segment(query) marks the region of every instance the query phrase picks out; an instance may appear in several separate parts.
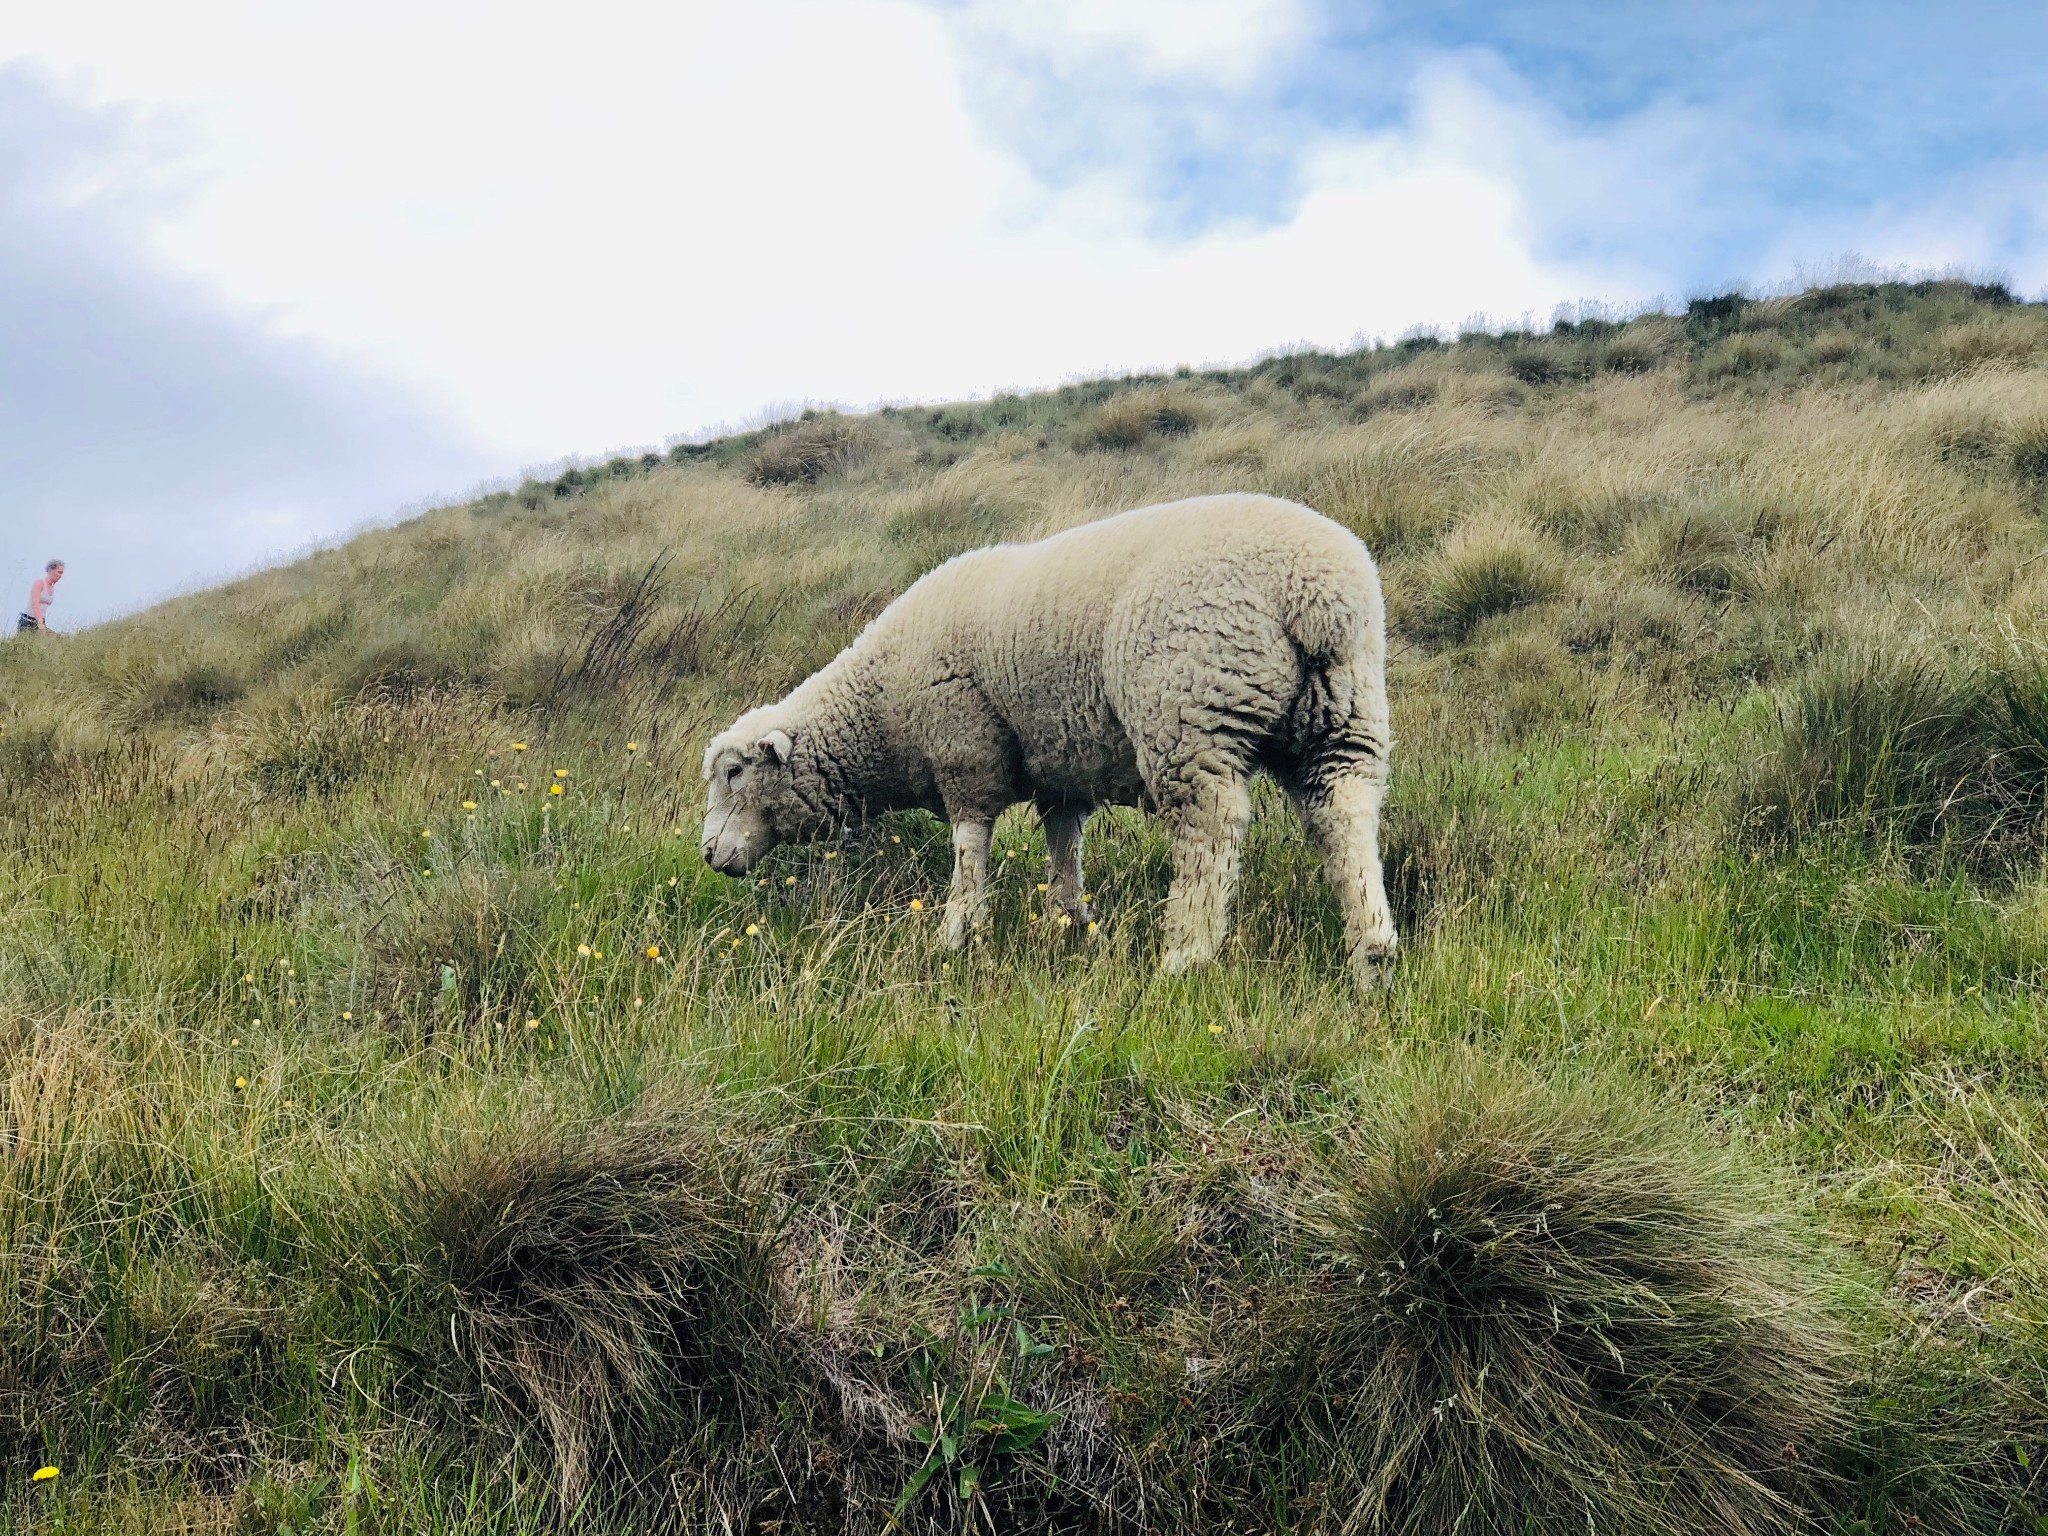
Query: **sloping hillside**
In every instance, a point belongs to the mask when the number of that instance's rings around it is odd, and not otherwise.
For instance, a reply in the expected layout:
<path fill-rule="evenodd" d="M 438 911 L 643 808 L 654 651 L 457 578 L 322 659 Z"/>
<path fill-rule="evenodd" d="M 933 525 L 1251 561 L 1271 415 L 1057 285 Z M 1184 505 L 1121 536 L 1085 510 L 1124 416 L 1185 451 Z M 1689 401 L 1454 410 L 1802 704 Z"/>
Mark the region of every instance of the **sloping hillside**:
<path fill-rule="evenodd" d="M 1697 301 L 1683 314 L 1400 346 L 857 417 L 827 414 L 488 496 L 85 634 L 0 643 L 0 1418 L 8 1530 L 481 1531 L 588 1528 L 1185 1530 L 2030 1530 L 2047 1518 L 2048 1140 L 2048 308 L 1955 282 Z M 1396 753 L 1386 856 L 1407 949 L 1383 999 L 1349 992 L 1337 915 L 1281 799 L 1262 796 L 1235 938 L 1209 973 L 1153 977 L 1165 842 L 1135 811 L 1091 824 L 1092 935 L 1037 920 L 1044 849 L 1028 816 L 1005 821 L 994 934 L 965 958 L 935 947 L 947 836 L 927 817 L 897 817 L 729 882 L 696 861 L 697 759 L 708 732 L 814 669 L 912 578 L 951 552 L 1174 496 L 1232 488 L 1298 497 L 1360 532 L 1388 579 Z"/>

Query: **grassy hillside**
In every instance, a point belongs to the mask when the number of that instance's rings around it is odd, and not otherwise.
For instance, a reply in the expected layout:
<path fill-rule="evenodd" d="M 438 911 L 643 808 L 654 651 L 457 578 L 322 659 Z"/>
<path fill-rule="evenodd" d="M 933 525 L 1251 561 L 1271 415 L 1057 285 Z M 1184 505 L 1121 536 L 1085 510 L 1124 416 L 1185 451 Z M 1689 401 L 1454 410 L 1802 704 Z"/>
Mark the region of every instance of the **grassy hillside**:
<path fill-rule="evenodd" d="M 1535 334 L 1484 335 L 858 417 L 828 414 L 492 495 L 90 632 L 0 646 L 0 1530 L 434 1532 L 909 1529 L 2028 1532 L 2048 1528 L 2048 537 L 2048 307 L 1939 283 L 1835 288 Z M 1029 816 L 1004 822 L 994 933 L 961 958 L 934 943 L 949 854 L 943 826 L 901 816 L 727 882 L 695 857 L 702 740 L 824 661 L 907 582 L 952 551 L 1178 495 L 1232 488 L 1299 497 L 1361 533 L 1388 579 L 1396 749 L 1386 856 L 1406 949 L 1385 997 L 1350 993 L 1337 915 L 1283 801 L 1262 791 L 1235 938 L 1209 973 L 1153 977 L 1165 839 L 1134 811 L 1091 824 L 1092 934 L 1037 919 L 1044 850 Z"/>

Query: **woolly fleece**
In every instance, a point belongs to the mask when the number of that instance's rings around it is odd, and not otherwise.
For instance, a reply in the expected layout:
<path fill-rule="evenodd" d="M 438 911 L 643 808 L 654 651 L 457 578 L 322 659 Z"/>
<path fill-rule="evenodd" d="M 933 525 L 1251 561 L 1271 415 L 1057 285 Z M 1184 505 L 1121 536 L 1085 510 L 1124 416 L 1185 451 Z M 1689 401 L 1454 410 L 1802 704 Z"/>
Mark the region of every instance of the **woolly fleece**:
<path fill-rule="evenodd" d="M 846 649 L 782 700 L 750 711 L 708 745 L 704 857 L 720 872 L 741 875 L 777 843 L 812 840 L 875 811 L 923 807 L 950 820 L 956 860 L 944 932 L 956 947 L 984 920 L 989 847 L 996 818 L 1011 805 L 1030 800 L 1042 815 L 1051 860 L 1048 911 L 1083 923 L 1082 829 L 1097 804 L 1140 804 L 1169 822 L 1175 870 L 1166 908 L 1164 967 L 1172 972 L 1212 959 L 1227 932 L 1253 771 L 1267 769 L 1294 798 L 1340 901 L 1359 984 L 1371 985 L 1396 942 L 1378 855 L 1378 826 L 1391 746 L 1384 678 L 1384 611 L 1377 570 L 1365 546 L 1346 529 L 1296 502 L 1239 494 L 1201 497 L 1129 511 L 1028 544 L 990 546 L 959 555 L 926 574 L 879 614 Z"/>

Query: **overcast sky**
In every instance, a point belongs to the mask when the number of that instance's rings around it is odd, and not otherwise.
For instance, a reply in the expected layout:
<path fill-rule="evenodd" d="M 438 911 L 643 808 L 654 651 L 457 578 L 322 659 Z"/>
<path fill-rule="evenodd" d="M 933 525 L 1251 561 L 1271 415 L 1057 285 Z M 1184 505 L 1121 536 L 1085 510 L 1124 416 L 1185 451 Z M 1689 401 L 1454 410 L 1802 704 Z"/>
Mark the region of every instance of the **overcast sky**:
<path fill-rule="evenodd" d="M 71 563 L 54 618 L 72 626 L 562 457 L 654 446 L 791 403 L 950 398 L 1112 370 L 1241 361 L 1271 349 L 1534 316 L 1586 300 L 1617 308 L 1867 264 L 1999 274 L 2030 297 L 2048 290 L 2048 4 L 1757 3 L 1326 3 L 1308 0 L 733 0 L 733 4 L 354 0 L 349 5 L 64 2 L 0 6 L 0 603 L 56 553 Z"/>

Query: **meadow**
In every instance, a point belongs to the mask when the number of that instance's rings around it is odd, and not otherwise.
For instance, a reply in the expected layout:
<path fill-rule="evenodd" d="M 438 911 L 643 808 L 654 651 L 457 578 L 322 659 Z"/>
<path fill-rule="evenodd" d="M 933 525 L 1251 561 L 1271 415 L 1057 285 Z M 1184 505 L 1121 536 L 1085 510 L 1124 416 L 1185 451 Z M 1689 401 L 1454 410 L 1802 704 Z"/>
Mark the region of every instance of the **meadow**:
<path fill-rule="evenodd" d="M 25 1533 L 715 1531 L 2041 1532 L 2048 1516 L 2048 306 L 1946 280 L 1696 300 L 1683 312 L 1461 336 L 858 416 L 827 412 L 496 492 L 84 633 L 0 643 L 0 1529 Z M 1136 811 L 1090 823 L 1091 932 L 1039 916 L 1044 844 L 1028 814 L 1001 824 L 993 931 L 963 955 L 936 943 L 950 847 L 936 820 L 891 816 L 728 881 L 697 857 L 702 742 L 827 659 L 900 589 L 947 554 L 1165 498 L 1228 489 L 1298 497 L 1362 535 L 1388 583 L 1396 744 L 1385 854 L 1405 949 L 1383 995 L 1351 990 L 1336 909 L 1282 797 L 1262 785 L 1233 940 L 1210 971 L 1154 975 L 1165 838 Z"/>

